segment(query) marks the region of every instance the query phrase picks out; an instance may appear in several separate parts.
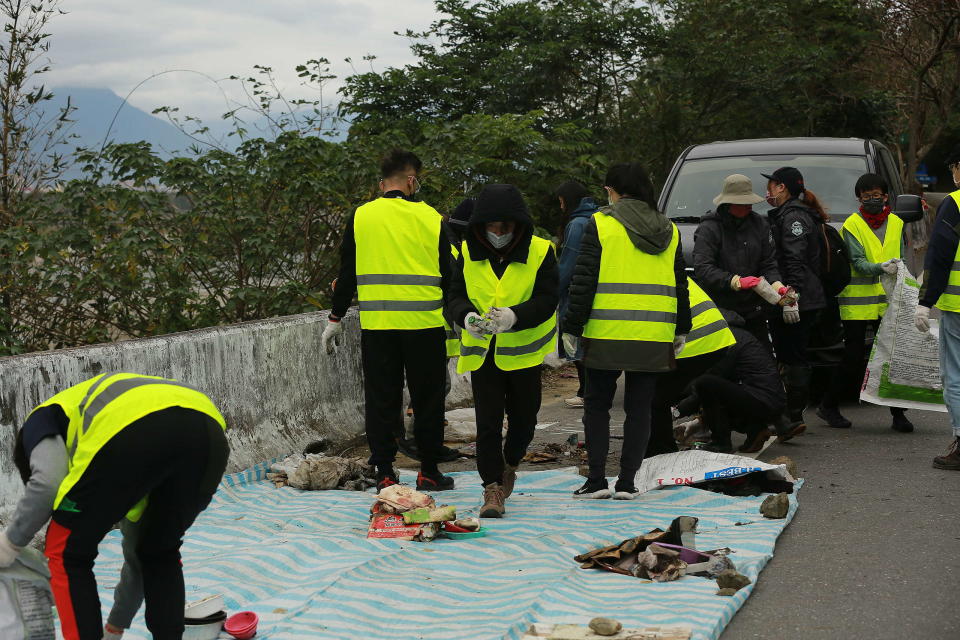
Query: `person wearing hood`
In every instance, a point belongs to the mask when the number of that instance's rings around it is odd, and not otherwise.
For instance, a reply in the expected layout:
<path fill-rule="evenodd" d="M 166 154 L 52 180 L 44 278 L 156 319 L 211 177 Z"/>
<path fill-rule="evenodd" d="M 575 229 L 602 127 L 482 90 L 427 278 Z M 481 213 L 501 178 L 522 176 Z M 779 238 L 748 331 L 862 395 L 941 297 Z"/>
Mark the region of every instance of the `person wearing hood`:
<path fill-rule="evenodd" d="M 611 495 L 605 475 L 609 441 L 610 411 L 620 375 L 625 374 L 624 406 L 626 413 L 619 474 L 612 497 L 630 500 L 638 495 L 634 482 L 646 450 L 651 428 L 651 406 L 659 374 L 673 369 L 691 326 L 690 302 L 679 231 L 656 207 L 653 188 L 644 169 L 636 163 L 611 166 L 604 181 L 611 205 L 593 215 L 585 230 L 569 293 L 569 305 L 563 319 L 565 350 L 575 354 L 582 338 L 587 381 L 583 421 L 589 461 L 589 475 L 583 486 L 574 493 L 574 498 L 607 498 Z"/>
<path fill-rule="evenodd" d="M 513 491 L 517 469 L 534 435 L 541 402 L 541 366 L 547 354 L 553 351 L 557 335 L 558 271 L 552 243 L 533 235 L 533 224 L 521 193 L 514 185 L 491 184 L 484 187 L 477 199 L 454 269 L 448 306 L 452 317 L 463 328 L 458 373 L 471 372 L 477 430 L 476 454 L 478 471 L 483 485 L 483 503 L 479 517 L 504 517 L 506 500 Z M 505 413 L 508 424 L 505 442 L 502 433 Z"/>
<path fill-rule="evenodd" d="M 821 311 L 827 307 L 827 301 L 818 270 L 821 263 L 821 226 L 830 220 L 815 194 L 806 188 L 800 171 L 792 167 L 782 167 L 767 176 L 767 203 L 774 208 L 769 211 L 768 216 L 777 252 L 779 269 L 784 284 L 794 289 L 800 296 L 794 304 L 782 306 L 782 314 L 773 317 L 770 326 L 777 359 L 783 370 L 787 396 L 786 422 L 777 429 L 781 439 L 788 439 L 800 434 L 806 429 L 803 412 L 808 402 L 812 368 L 808 359 L 807 350 L 812 331 L 816 327 Z"/>
<path fill-rule="evenodd" d="M 560 298 L 558 317 L 562 318 L 567 308 L 569 297 L 569 289 L 580 248 L 584 231 L 591 218 L 599 209 L 597 204 L 584 185 L 576 181 L 568 181 L 559 186 L 555 191 L 561 209 L 568 219 L 563 235 L 563 242 L 559 260 L 559 294 Z M 577 371 L 579 386 L 575 396 L 565 399 L 566 406 L 582 409 L 585 384 L 585 377 L 583 364 L 576 354 L 568 354 L 564 351 L 562 341 L 559 347 L 561 356 L 573 361 Z"/>
<path fill-rule="evenodd" d="M 860 207 L 845 220 L 841 232 L 851 261 L 851 281 L 838 296 L 838 300 L 844 338 L 844 351 L 841 363 L 835 370 L 832 383 L 827 386 L 816 414 L 832 428 L 849 428 L 853 424 L 839 412 L 839 399 L 847 392 L 860 387 L 864 374 L 867 328 L 872 327 L 875 333 L 887 307 L 886 298 L 880 279 L 883 274 L 897 274 L 904 253 L 904 220 L 890 211 L 887 181 L 882 177 L 871 172 L 860 176 L 855 186 L 855 194 Z M 905 415 L 905 409 L 890 406 L 893 431 L 913 432 L 914 426 Z"/>
<path fill-rule="evenodd" d="M 940 364 L 944 399 L 951 422 L 953 438 L 945 455 L 934 457 L 933 468 L 949 470 L 960 470 L 960 143 L 953 148 L 945 161 L 957 189 L 944 198 L 938 209 L 924 261 L 923 281 L 915 314 L 915 326 L 921 332 L 930 333 L 930 310 L 935 305 L 941 312 L 939 332 Z"/>
<path fill-rule="evenodd" d="M 774 308 L 754 291 L 759 277 L 763 277 L 778 291 L 782 286 L 775 248 L 768 222 L 752 209 L 753 205 L 764 202 L 764 198 L 754 193 L 750 179 L 746 175 L 732 174 L 724 180 L 721 193 L 713 199 L 716 209 L 705 214 L 695 232 L 694 241 L 694 276 L 707 294 L 720 308 L 734 311 L 741 316 L 747 329 L 760 341 L 769 346 L 769 331 L 766 319 Z"/>

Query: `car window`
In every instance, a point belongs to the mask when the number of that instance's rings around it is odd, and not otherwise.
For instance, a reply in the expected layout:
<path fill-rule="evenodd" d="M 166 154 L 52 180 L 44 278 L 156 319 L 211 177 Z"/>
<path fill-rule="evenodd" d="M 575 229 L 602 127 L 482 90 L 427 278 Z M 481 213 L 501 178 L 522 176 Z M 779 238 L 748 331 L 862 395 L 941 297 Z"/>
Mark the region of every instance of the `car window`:
<path fill-rule="evenodd" d="M 897 194 L 901 193 L 902 189 L 901 183 L 897 166 L 889 150 L 883 147 L 879 147 L 880 156 L 884 169 L 884 176 L 890 185 L 892 193 Z"/>
<path fill-rule="evenodd" d="M 671 218 L 697 217 L 714 208 L 713 198 L 720 193 L 724 179 L 730 174 L 741 173 L 751 178 L 755 193 L 763 197 L 766 190 L 766 180 L 761 174 L 769 174 L 779 167 L 790 166 L 798 168 L 804 176 L 805 185 L 816 194 L 834 220 L 843 220 L 858 207 L 853 188 L 857 180 L 867 169 L 865 156 L 824 156 L 804 155 L 800 156 L 778 156 L 732 157 L 685 160 L 678 173 L 668 197 L 664 212 Z M 765 213 L 770 207 L 764 202 L 754 206 L 755 211 Z"/>

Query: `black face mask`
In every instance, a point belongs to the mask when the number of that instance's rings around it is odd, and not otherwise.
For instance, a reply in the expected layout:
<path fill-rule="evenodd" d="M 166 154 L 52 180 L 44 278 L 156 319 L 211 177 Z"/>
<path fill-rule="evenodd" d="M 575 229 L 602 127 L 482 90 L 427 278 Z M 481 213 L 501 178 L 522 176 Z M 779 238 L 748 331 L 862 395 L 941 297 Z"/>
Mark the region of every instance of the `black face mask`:
<path fill-rule="evenodd" d="M 861 203 L 861 206 L 864 212 L 873 215 L 878 215 L 883 211 L 885 204 L 883 198 L 871 198 Z"/>

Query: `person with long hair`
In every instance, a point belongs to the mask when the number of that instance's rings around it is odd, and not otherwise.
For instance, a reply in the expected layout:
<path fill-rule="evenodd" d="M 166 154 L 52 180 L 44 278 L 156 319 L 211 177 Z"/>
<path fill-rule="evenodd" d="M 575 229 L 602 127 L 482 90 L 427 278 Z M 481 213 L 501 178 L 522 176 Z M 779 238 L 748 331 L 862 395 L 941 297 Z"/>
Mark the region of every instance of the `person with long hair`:
<path fill-rule="evenodd" d="M 784 285 L 792 287 L 800 296 L 794 304 L 783 306 L 781 315 L 773 317 L 770 325 L 776 356 L 783 373 L 787 396 L 786 423 L 777 431 L 784 440 L 793 437 L 805 431 L 803 412 L 808 400 L 812 367 L 806 354 L 811 334 L 821 313 L 828 305 L 818 270 L 821 263 L 821 225 L 829 222 L 829 217 L 814 193 L 806 188 L 801 171 L 792 167 L 782 167 L 770 174 L 762 174 L 767 180 L 767 202 L 774 208 L 767 214 L 777 251 L 779 269 Z"/>

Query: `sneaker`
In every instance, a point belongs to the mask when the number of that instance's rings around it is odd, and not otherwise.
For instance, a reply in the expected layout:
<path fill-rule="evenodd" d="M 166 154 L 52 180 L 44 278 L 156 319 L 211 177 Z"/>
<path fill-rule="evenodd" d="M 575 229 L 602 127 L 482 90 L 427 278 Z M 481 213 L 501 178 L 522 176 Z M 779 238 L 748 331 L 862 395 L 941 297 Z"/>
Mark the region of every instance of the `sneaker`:
<path fill-rule="evenodd" d="M 418 474 L 416 485 L 417 491 L 441 491 L 454 489 L 455 483 L 453 478 L 439 473 L 435 474 L 424 474 L 421 470 Z"/>
<path fill-rule="evenodd" d="M 960 436 L 956 436 L 950 447 L 945 455 L 934 458 L 933 463 L 934 468 L 950 470 L 960 470 Z"/>
<path fill-rule="evenodd" d="M 579 396 L 573 396 L 573 397 L 565 399 L 564 402 L 568 407 L 573 408 L 584 408 L 584 401 L 583 397 Z"/>
<path fill-rule="evenodd" d="M 615 486 L 614 492 L 612 496 L 613 500 L 632 500 L 641 494 L 639 491 L 633 484 L 620 483 L 619 479 Z"/>
<path fill-rule="evenodd" d="M 376 486 L 378 492 L 388 487 L 399 483 L 399 479 L 395 472 L 386 472 L 382 473 L 378 472 L 376 476 Z"/>
<path fill-rule="evenodd" d="M 612 497 L 606 478 L 598 480 L 587 479 L 583 486 L 577 490 L 573 492 L 573 499 L 604 499 Z"/>
<path fill-rule="evenodd" d="M 512 494 L 517 476 L 517 466 L 505 464 L 502 480 L 502 484 L 503 498 L 506 499 Z"/>
<path fill-rule="evenodd" d="M 752 436 L 748 436 L 744 443 L 739 447 L 738 451 L 745 453 L 755 453 L 761 451 L 766 442 L 772 434 L 767 428 L 761 429 Z"/>
<path fill-rule="evenodd" d="M 844 429 L 851 428 L 852 424 L 850 420 L 844 417 L 839 411 L 837 407 L 828 407 L 821 404 L 816 411 L 816 415 L 826 422 L 828 427 Z"/>
<path fill-rule="evenodd" d="M 892 414 L 892 423 L 891 428 L 895 431 L 903 433 L 909 433 L 914 431 L 914 424 L 905 416 L 904 412 L 900 411 Z"/>
<path fill-rule="evenodd" d="M 483 504 L 479 514 L 480 518 L 502 518 L 505 512 L 505 508 L 504 504 L 505 498 L 503 488 L 499 483 L 493 483 L 484 487 Z"/>

